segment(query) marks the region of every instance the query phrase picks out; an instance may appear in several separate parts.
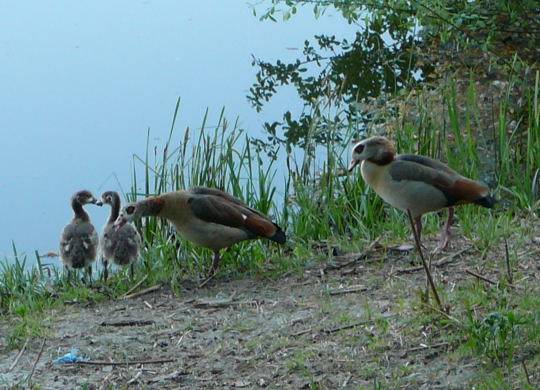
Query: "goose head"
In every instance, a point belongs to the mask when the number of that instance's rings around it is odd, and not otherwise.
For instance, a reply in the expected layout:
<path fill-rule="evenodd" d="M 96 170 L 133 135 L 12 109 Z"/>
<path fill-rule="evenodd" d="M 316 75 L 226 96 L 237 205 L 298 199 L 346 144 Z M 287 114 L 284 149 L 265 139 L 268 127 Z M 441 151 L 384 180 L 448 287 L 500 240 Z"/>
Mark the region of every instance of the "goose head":
<path fill-rule="evenodd" d="M 102 194 L 101 198 L 96 204 L 100 206 L 107 204 L 111 206 L 115 206 L 115 205 L 119 204 L 119 196 L 116 192 L 112 191 L 107 191 Z"/>
<path fill-rule="evenodd" d="M 137 203 L 131 203 L 122 208 L 118 216 L 113 225 L 114 229 L 117 230 L 127 223 L 127 222 L 131 222 L 143 215 L 142 214 L 142 210 Z"/>
<path fill-rule="evenodd" d="M 367 160 L 375 163 L 379 165 L 384 165 L 389 163 L 394 160 L 395 152 L 394 146 L 387 138 L 380 136 L 375 136 L 361 141 L 354 145 L 352 153 L 352 159 L 347 171 L 351 172 L 360 162 Z"/>
<path fill-rule="evenodd" d="M 72 196 L 72 201 L 75 203 L 79 203 L 80 205 L 93 204 L 98 204 L 98 201 L 89 190 L 82 190 L 77 192 Z"/>

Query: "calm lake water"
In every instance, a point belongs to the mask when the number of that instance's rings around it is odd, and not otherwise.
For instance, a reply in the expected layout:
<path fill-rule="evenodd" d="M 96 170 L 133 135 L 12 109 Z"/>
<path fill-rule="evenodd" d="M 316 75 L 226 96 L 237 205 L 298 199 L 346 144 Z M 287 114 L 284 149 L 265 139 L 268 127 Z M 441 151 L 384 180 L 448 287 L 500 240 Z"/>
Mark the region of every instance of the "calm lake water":
<path fill-rule="evenodd" d="M 229 120 L 239 117 L 240 126 L 254 135 L 260 134 L 264 120 L 279 120 L 285 108 L 300 111 L 301 105 L 292 90 L 285 90 L 259 114 L 251 108 L 245 97 L 257 70 L 251 66 L 251 55 L 268 60 L 296 58 L 305 40 L 322 33 L 353 39 L 356 29 L 331 10 L 317 21 L 308 7 L 287 23 L 260 22 L 245 1 L 204 0 L 160 1 L 96 1 L 84 3 L 65 0 L 53 2 L 3 2 L 0 17 L 0 50 L 2 58 L 0 77 L 0 214 L 0 258 L 12 258 L 12 241 L 20 252 L 27 252 L 33 259 L 33 252 L 57 251 L 61 229 L 73 217 L 68 200 L 78 189 L 90 189 L 97 197 L 105 190 L 130 190 L 133 154 L 144 155 L 147 131 L 150 127 L 152 144 L 162 146 L 167 138 L 177 97 L 182 101 L 177 129 L 189 128 L 196 133 L 206 109 L 210 109 L 210 125 L 216 122 L 221 108 L 225 107 Z M 88 209 L 95 225 L 101 230 L 110 209 L 89 205 Z M 263 4 L 256 7 L 261 12 L 267 7 Z"/>

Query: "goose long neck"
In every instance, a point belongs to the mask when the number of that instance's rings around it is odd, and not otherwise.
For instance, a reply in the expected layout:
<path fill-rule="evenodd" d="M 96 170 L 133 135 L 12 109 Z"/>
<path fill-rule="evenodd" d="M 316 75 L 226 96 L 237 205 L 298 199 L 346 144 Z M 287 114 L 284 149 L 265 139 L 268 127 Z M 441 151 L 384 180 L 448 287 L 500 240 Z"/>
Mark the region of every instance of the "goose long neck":
<path fill-rule="evenodd" d="M 160 215 L 163 210 L 164 204 L 164 199 L 159 196 L 155 197 L 150 197 L 139 202 L 138 206 L 140 210 L 140 216 L 156 216 Z"/>
<path fill-rule="evenodd" d="M 395 158 L 395 152 L 393 148 L 394 147 L 389 146 L 386 148 L 377 150 L 377 152 L 372 157 L 367 159 L 369 161 L 380 166 L 383 166 L 391 163 Z"/>
<path fill-rule="evenodd" d="M 111 203 L 111 212 L 108 221 L 109 224 L 112 224 L 118 218 L 120 210 L 120 201 L 119 197 L 115 197 Z"/>
<path fill-rule="evenodd" d="M 76 199 L 72 199 L 72 208 L 74 212 L 75 216 L 75 218 L 84 221 L 89 221 L 89 217 L 80 202 L 79 203 Z"/>

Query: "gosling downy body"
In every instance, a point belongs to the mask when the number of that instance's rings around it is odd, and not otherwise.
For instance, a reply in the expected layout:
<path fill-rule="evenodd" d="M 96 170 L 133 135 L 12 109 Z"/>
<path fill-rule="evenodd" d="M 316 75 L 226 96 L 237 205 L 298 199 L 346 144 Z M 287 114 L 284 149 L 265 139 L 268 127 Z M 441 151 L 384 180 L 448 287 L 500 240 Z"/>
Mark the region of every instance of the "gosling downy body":
<path fill-rule="evenodd" d="M 366 183 L 384 200 L 391 205 L 406 212 L 410 210 L 415 222 L 415 230 L 420 238 L 422 229 L 421 216 L 426 213 L 448 208 L 448 219 L 442 233 L 440 242 L 437 249 L 444 249 L 448 244 L 450 237 L 450 228 L 453 222 L 454 206 L 471 203 L 490 208 L 494 206 L 495 200 L 489 193 L 489 188 L 483 183 L 466 178 L 439 161 L 423 156 L 411 154 L 396 155 L 394 146 L 386 137 L 374 136 L 358 143 L 353 147 L 352 160 L 348 171 L 352 171 L 358 164 L 361 164 L 361 174 Z"/>
<path fill-rule="evenodd" d="M 74 212 L 74 216 L 70 223 L 65 226 L 62 232 L 60 242 L 60 257 L 66 269 L 75 268 L 73 269 L 87 268 L 91 278 L 92 264 L 95 260 L 98 248 L 99 241 L 97 232 L 90 220 L 90 218 L 83 206 L 87 204 L 96 204 L 97 200 L 90 191 L 84 190 L 75 193 L 71 198 L 71 205 Z"/>
<path fill-rule="evenodd" d="M 128 222 L 116 230 L 113 225 L 119 215 L 121 203 L 120 197 L 117 192 L 112 191 L 108 191 L 102 194 L 101 199 L 98 204 L 107 204 L 111 206 L 111 212 L 103 230 L 100 240 L 101 258 L 104 268 L 103 275 L 105 283 L 108 278 L 108 266 L 111 261 L 114 265 L 125 266 L 130 266 L 130 275 L 132 279 L 134 275 L 134 264 L 139 257 L 140 253 L 141 237 L 133 225 Z"/>

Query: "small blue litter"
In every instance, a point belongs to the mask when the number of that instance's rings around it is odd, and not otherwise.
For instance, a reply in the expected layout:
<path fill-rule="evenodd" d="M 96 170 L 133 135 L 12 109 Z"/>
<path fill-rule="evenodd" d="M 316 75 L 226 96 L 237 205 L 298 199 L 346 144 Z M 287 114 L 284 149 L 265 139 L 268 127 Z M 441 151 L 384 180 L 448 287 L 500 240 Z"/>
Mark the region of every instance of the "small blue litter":
<path fill-rule="evenodd" d="M 78 351 L 76 348 L 72 348 L 70 352 L 61 357 L 55 361 L 55 364 L 72 363 L 74 363 L 80 361 L 87 361 L 90 359 L 88 358 L 84 358 L 77 356 Z"/>

